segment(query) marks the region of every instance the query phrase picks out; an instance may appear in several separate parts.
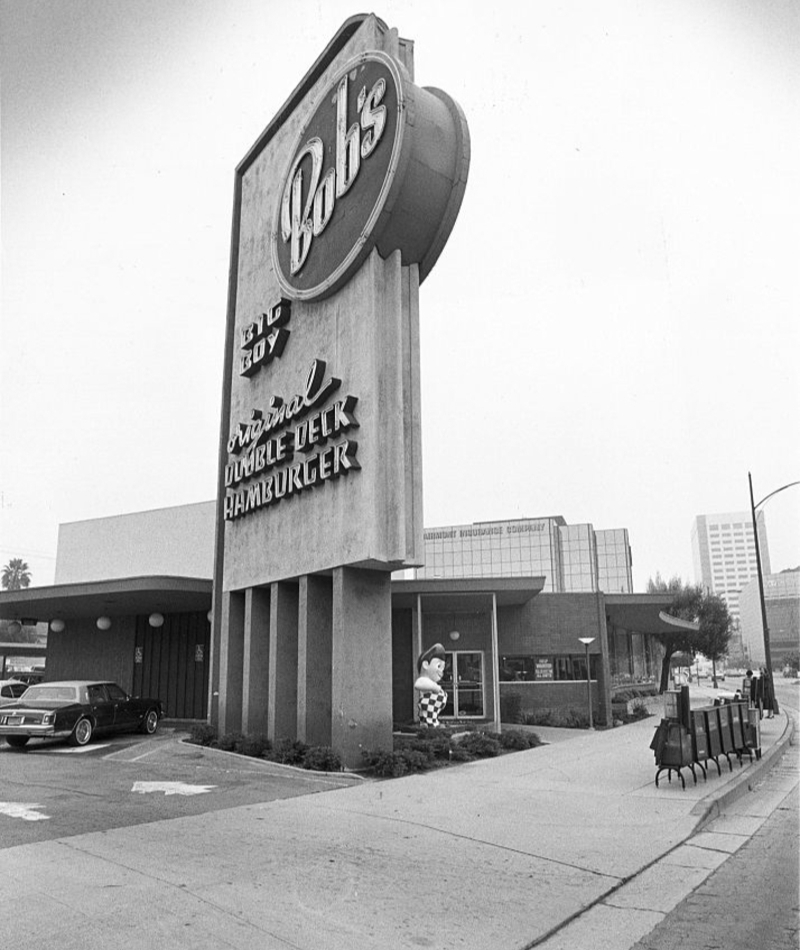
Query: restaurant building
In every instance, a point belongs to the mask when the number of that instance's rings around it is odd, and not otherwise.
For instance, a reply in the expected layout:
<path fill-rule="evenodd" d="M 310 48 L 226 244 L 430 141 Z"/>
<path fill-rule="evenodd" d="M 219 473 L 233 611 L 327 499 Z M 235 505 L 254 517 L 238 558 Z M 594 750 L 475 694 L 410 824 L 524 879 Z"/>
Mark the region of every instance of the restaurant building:
<path fill-rule="evenodd" d="M 552 576 L 510 572 L 507 576 L 395 578 L 392 582 L 392 706 L 395 725 L 414 720 L 416 656 L 438 641 L 447 649 L 446 687 L 450 697 L 443 716 L 454 720 L 492 723 L 538 709 L 586 709 L 587 695 L 585 648 L 579 638 L 593 638 L 589 650 L 594 712 L 600 723 L 608 719 L 615 689 L 657 681 L 661 653 L 655 634 L 675 631 L 676 621 L 665 616 L 669 601 L 664 595 L 596 590 L 552 590 Z M 54 586 L 0 592 L 0 616 L 49 622 L 46 675 L 49 680 L 77 677 L 113 679 L 135 694 L 159 694 L 170 718 L 192 720 L 209 718 L 213 666 L 211 622 L 215 502 L 195 504 L 60 525 Z M 493 539 L 516 533 L 523 537 L 560 534 L 563 518 L 492 522 L 494 528 L 545 522 L 546 529 L 488 535 Z M 258 684 L 242 682 L 242 689 L 253 689 Z"/>

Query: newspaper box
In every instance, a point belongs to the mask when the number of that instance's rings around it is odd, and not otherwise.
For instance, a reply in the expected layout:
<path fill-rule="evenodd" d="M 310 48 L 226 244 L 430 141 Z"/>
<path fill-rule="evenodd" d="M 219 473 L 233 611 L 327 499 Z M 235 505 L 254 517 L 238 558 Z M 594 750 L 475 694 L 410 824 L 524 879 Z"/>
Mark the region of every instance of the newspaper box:
<path fill-rule="evenodd" d="M 719 720 L 719 730 L 722 752 L 727 756 L 735 751 L 733 739 L 732 727 L 731 704 L 725 704 L 714 708 Z"/>
<path fill-rule="evenodd" d="M 743 713 L 746 714 L 746 707 L 741 703 L 734 703 L 730 705 L 731 713 L 731 721 L 733 740 L 735 750 L 739 753 L 746 748 L 744 736 L 744 732 Z"/>
<path fill-rule="evenodd" d="M 695 761 L 700 762 L 706 761 L 709 757 L 708 738 L 706 730 L 706 717 L 703 710 L 694 710 L 691 712 L 692 726 L 692 732 L 694 744 L 694 757 Z"/>
<path fill-rule="evenodd" d="M 748 708 L 747 713 L 748 720 L 745 733 L 747 747 L 753 750 L 756 754 L 756 758 L 760 760 L 761 754 L 760 711 L 756 708 Z"/>
<path fill-rule="evenodd" d="M 708 752 L 710 758 L 717 759 L 722 753 L 722 749 L 720 737 L 719 726 L 718 707 L 708 707 L 703 712 L 706 722 L 706 728 Z"/>

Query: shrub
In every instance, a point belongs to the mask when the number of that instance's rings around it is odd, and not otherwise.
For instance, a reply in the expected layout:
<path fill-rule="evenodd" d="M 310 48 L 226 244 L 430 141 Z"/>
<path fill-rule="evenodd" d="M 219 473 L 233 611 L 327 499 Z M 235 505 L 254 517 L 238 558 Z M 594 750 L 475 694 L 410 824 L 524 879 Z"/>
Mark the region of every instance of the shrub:
<path fill-rule="evenodd" d="M 198 723 L 191 726 L 189 737 L 189 742 L 203 746 L 209 746 L 215 744 L 217 733 L 214 727 L 207 723 Z"/>
<path fill-rule="evenodd" d="M 658 695 L 658 687 L 654 684 L 647 684 L 637 687 L 629 687 L 615 691 L 612 697 L 612 703 L 627 703 L 633 700 Z"/>
<path fill-rule="evenodd" d="M 558 727 L 563 728 L 588 728 L 588 712 L 574 708 L 564 709 L 555 709 L 547 708 L 533 711 L 526 716 L 526 724 Z"/>
<path fill-rule="evenodd" d="M 455 744 L 451 752 L 451 762 L 465 762 L 474 761 L 476 757 L 467 749 L 458 744 Z"/>
<path fill-rule="evenodd" d="M 254 757 L 264 757 L 272 749 L 272 744 L 265 734 L 256 734 L 243 736 L 237 751 L 244 755 Z"/>
<path fill-rule="evenodd" d="M 588 713 L 582 710 L 572 708 L 566 711 L 564 718 L 566 727 L 571 728 L 589 728 L 589 722 Z"/>
<path fill-rule="evenodd" d="M 266 753 L 263 757 L 281 764 L 296 765 L 301 765 L 304 757 L 309 748 L 305 743 L 297 740 L 292 740 L 284 738 L 276 741 L 271 751 Z"/>
<path fill-rule="evenodd" d="M 242 742 L 245 736 L 240 732 L 225 733 L 216 740 L 215 747 L 223 751 L 231 751 L 240 752 Z"/>
<path fill-rule="evenodd" d="M 510 751 L 518 751 L 533 748 L 542 745 L 542 741 L 537 734 L 525 732 L 521 730 L 508 730 L 496 736 L 503 749 Z"/>
<path fill-rule="evenodd" d="M 420 726 L 414 730 L 414 735 L 419 739 L 423 741 L 434 742 L 439 742 L 443 740 L 449 740 L 452 736 L 452 730 L 445 726 L 434 727 Z"/>
<path fill-rule="evenodd" d="M 420 728 L 412 739 L 400 739 L 399 744 L 401 749 L 407 749 L 422 753 L 430 760 L 437 759 L 449 760 L 452 743 L 452 735 L 445 729 Z"/>
<path fill-rule="evenodd" d="M 631 711 L 629 715 L 631 719 L 638 720 L 650 717 L 652 715 L 646 704 L 643 702 L 635 702 L 632 706 Z"/>
<path fill-rule="evenodd" d="M 466 751 L 479 758 L 486 757 L 493 757 L 499 755 L 501 750 L 501 746 L 499 741 L 491 736 L 480 732 L 468 733 L 458 744 L 458 748 Z"/>
<path fill-rule="evenodd" d="M 343 767 L 340 756 L 332 748 L 325 746 L 312 746 L 304 754 L 302 760 L 302 767 L 306 769 L 331 772 L 341 771 Z"/>
<path fill-rule="evenodd" d="M 368 766 L 377 777 L 400 777 L 408 773 L 408 765 L 402 752 L 364 751 L 363 755 Z"/>
<path fill-rule="evenodd" d="M 421 772 L 434 767 L 434 759 L 423 751 L 409 748 L 405 748 L 391 752 L 375 752 L 365 751 L 363 754 L 369 768 L 379 777 L 399 777 L 412 772 Z"/>
<path fill-rule="evenodd" d="M 524 716 L 524 723 L 528 725 L 540 725 L 545 726 L 558 725 L 559 723 L 555 721 L 555 717 L 554 710 L 547 708 L 543 708 L 530 711 Z"/>
<path fill-rule="evenodd" d="M 427 752 L 413 749 L 406 749 L 399 752 L 405 761 L 409 771 L 415 772 L 424 771 L 432 767 L 433 763 L 433 756 Z"/>

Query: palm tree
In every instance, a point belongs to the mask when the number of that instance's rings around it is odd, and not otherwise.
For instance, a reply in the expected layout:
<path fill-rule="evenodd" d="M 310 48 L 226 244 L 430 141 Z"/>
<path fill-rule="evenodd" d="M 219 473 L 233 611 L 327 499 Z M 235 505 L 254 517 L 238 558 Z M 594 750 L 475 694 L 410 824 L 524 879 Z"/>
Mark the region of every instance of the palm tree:
<path fill-rule="evenodd" d="M 1 581 L 3 589 L 10 590 L 18 590 L 29 587 L 31 579 L 30 569 L 27 563 L 20 558 L 13 558 L 3 567 Z"/>

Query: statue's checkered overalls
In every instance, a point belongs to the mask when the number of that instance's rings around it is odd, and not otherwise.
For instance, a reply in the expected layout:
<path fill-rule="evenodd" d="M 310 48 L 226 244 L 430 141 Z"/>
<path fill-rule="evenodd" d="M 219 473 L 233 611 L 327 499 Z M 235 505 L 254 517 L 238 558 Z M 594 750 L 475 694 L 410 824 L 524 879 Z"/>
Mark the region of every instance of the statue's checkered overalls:
<path fill-rule="evenodd" d="M 419 717 L 419 725 L 426 727 L 436 727 L 440 726 L 438 717 L 440 712 L 446 704 L 448 696 L 446 692 L 439 692 L 427 691 L 420 693 L 418 705 Z"/>

